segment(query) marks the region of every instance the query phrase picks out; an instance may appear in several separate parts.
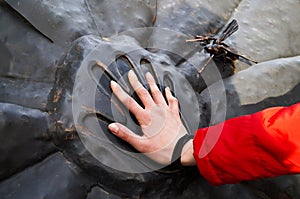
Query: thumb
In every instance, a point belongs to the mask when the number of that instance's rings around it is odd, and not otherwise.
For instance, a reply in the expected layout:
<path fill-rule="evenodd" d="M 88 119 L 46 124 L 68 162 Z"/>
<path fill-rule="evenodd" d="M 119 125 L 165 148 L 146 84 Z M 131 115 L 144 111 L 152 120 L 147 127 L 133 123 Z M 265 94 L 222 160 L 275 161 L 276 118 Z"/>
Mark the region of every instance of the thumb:
<path fill-rule="evenodd" d="M 129 129 L 125 126 L 119 123 L 112 123 L 108 125 L 109 130 L 114 134 L 123 140 L 127 142 L 132 145 L 132 146 L 138 150 L 143 147 L 142 146 L 143 142 L 142 143 L 143 138 L 142 137 L 137 135 L 134 133 Z"/>

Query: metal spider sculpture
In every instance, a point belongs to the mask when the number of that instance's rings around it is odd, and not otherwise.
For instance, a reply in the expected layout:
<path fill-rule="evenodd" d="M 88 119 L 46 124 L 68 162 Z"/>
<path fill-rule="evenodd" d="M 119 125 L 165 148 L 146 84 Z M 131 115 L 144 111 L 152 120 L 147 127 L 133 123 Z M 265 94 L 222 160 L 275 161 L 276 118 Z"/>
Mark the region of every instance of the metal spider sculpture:
<path fill-rule="evenodd" d="M 257 64 L 258 62 L 243 55 L 237 53 L 226 44 L 224 42 L 225 40 L 238 30 L 239 27 L 237 22 L 234 18 L 217 37 L 205 36 L 198 35 L 193 39 L 189 39 L 185 41 L 190 42 L 199 42 L 201 46 L 203 46 L 205 51 L 210 54 L 209 58 L 205 63 L 198 71 L 198 73 L 202 73 L 210 62 L 214 57 L 223 57 L 224 60 L 227 60 L 234 61 L 241 58 L 251 63 L 251 62 Z"/>

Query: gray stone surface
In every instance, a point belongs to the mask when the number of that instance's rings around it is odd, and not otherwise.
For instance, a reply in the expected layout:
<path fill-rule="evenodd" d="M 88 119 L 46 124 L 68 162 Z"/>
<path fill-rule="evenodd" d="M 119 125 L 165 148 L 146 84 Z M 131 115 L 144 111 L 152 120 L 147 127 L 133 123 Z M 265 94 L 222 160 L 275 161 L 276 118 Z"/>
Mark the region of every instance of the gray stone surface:
<path fill-rule="evenodd" d="M 233 76 L 228 78 L 221 82 L 212 85 L 201 93 L 198 99 L 200 100 L 199 104 L 204 110 L 201 111 L 203 120 L 207 122 L 207 118 L 211 118 L 213 124 L 218 123 L 224 120 L 223 116 L 226 112 L 226 119 L 242 115 L 253 113 L 268 107 L 277 106 L 288 106 L 300 101 L 300 56 L 289 58 L 285 58 L 264 62 L 253 66 L 245 70 L 239 72 Z M 220 98 L 225 94 L 227 99 Z M 212 97 L 219 100 L 211 101 Z M 208 123 L 203 122 L 202 125 L 208 125 Z"/>
<path fill-rule="evenodd" d="M 232 17 L 238 20 L 240 26 L 240 30 L 230 38 L 228 39 L 228 43 L 234 45 L 236 49 L 243 54 L 246 54 L 259 62 L 286 57 L 292 57 L 300 54 L 300 50 L 299 29 L 300 31 L 299 16 L 300 2 L 296 0 L 289 0 L 284 2 L 280 1 L 265 1 L 263 2 L 259 1 L 243 0 L 236 9 Z M 240 70 L 247 68 L 247 65 L 239 63 L 237 67 Z"/>
<path fill-rule="evenodd" d="M 213 6 L 212 2 L 190 0 L 186 1 L 174 0 L 176 1 L 167 0 L 158 1 L 156 23 L 153 25 L 158 28 L 153 31 L 148 43 L 148 47 L 151 51 L 151 48 L 158 49 L 171 57 L 175 65 L 182 61 L 182 57 L 186 59 L 193 55 L 200 48 L 196 45 L 196 50 L 189 47 L 191 46 L 184 41 L 187 39 L 192 38 L 197 35 L 215 34 L 221 28 L 231 15 L 231 13 L 238 4 L 238 1 L 223 1 L 221 6 Z M 167 29 L 175 32 L 172 34 L 165 34 L 159 29 Z"/>

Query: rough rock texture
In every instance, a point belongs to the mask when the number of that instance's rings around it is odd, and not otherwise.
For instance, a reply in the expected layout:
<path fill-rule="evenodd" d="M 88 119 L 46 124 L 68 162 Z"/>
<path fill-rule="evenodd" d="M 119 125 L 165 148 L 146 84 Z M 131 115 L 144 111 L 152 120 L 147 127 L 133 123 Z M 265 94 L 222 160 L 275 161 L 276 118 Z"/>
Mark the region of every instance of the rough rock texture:
<path fill-rule="evenodd" d="M 128 154 L 134 150 L 125 143 L 108 133 L 106 126 L 112 120 L 125 121 L 139 132 L 132 115 L 127 112 L 123 114 L 112 108 L 108 86 L 108 81 L 112 76 L 97 78 L 107 72 L 92 67 L 97 86 L 95 109 L 85 109 L 84 116 L 96 113 L 103 134 L 86 134 L 94 131 L 80 131 L 74 127 L 78 122 L 72 118 L 73 91 L 83 98 L 85 92 L 80 93 L 80 87 L 89 89 L 86 84 L 75 84 L 77 89 L 73 90 L 75 75 L 88 57 L 105 63 L 112 52 L 118 52 L 112 61 L 108 65 L 117 80 L 132 67 L 138 66 L 137 72 L 143 81 L 143 73 L 150 68 L 156 68 L 159 79 L 164 80 L 160 86 L 173 86 L 173 91 L 180 100 L 186 123 L 191 129 L 196 129 L 193 125 L 206 126 L 233 117 L 254 112 L 264 108 L 279 105 L 289 105 L 300 101 L 299 40 L 300 29 L 298 24 L 300 4 L 299 0 L 275 1 L 244 0 L 240 1 L 230 0 L 223 1 L 195 0 L 176 1 L 164 0 L 100 1 L 92 0 L 54 1 L 21 0 L 0 0 L 0 137 L 2 142 L 0 149 L 0 198 L 58 198 L 62 199 L 75 198 L 81 199 L 114 198 L 300 198 L 299 176 L 285 176 L 217 187 L 210 186 L 199 174 L 196 168 L 177 169 L 169 167 L 143 173 L 126 172 L 106 166 L 113 161 L 130 170 L 130 162 L 137 163 L 131 169 L 141 168 L 145 170 L 144 159 L 135 160 Z M 206 61 L 208 56 L 198 44 L 184 42 L 196 34 L 217 34 L 231 18 L 236 18 L 240 26 L 239 30 L 225 41 L 240 52 L 260 62 L 251 67 L 239 61 L 235 63 L 238 72 L 232 76 L 234 67 L 231 62 L 225 63 L 221 60 L 214 60 L 200 76 L 197 71 Z M 188 118 L 187 113 L 192 112 L 201 117 Z M 90 123 L 83 117 L 81 124 L 90 127 Z M 90 62 L 84 66 L 94 66 L 96 62 Z M 123 86 L 128 85 L 125 77 Z M 95 52 L 94 57 L 88 53 Z M 108 51 L 100 51 L 104 47 Z M 91 144 L 88 148 L 86 141 Z"/>

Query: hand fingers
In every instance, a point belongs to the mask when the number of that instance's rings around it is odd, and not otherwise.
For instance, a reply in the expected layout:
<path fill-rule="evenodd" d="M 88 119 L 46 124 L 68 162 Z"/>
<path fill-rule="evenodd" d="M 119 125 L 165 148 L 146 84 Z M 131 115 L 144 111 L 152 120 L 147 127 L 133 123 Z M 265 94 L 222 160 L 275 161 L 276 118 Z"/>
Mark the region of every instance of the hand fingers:
<path fill-rule="evenodd" d="M 127 142 L 133 146 L 136 149 L 141 152 L 148 152 L 144 150 L 147 149 L 146 144 L 146 139 L 133 133 L 132 131 L 125 126 L 121 124 L 117 123 L 113 123 L 108 126 L 108 127 L 111 132 L 123 140 Z"/>
<path fill-rule="evenodd" d="M 165 90 L 166 94 L 166 96 L 169 106 L 171 109 L 172 110 L 179 113 L 178 101 L 177 98 L 174 97 L 171 92 L 168 86 Z"/>
<path fill-rule="evenodd" d="M 156 104 L 165 105 L 167 105 L 165 100 L 161 92 L 157 86 L 157 85 L 152 75 L 148 72 L 146 75 L 146 78 L 148 83 L 150 87 L 151 92 L 153 99 Z"/>
<path fill-rule="evenodd" d="M 143 117 L 144 109 L 132 98 L 115 82 L 113 81 L 111 81 L 111 88 L 113 92 L 117 97 L 129 110 L 130 111 L 138 118 Z"/>
<path fill-rule="evenodd" d="M 137 77 L 133 71 L 129 71 L 128 76 L 130 82 L 134 90 L 137 94 L 141 100 L 145 107 L 149 107 L 155 104 L 150 94 L 143 86 L 139 81 Z"/>

